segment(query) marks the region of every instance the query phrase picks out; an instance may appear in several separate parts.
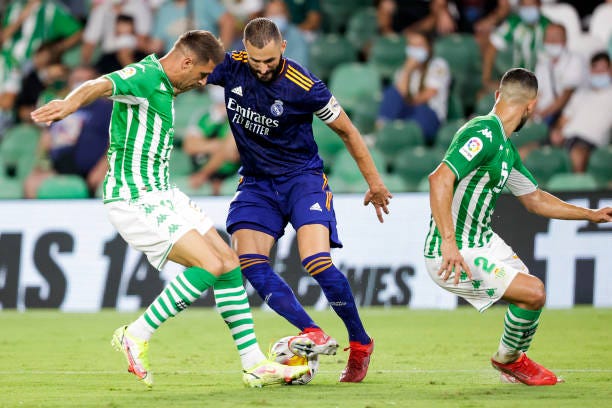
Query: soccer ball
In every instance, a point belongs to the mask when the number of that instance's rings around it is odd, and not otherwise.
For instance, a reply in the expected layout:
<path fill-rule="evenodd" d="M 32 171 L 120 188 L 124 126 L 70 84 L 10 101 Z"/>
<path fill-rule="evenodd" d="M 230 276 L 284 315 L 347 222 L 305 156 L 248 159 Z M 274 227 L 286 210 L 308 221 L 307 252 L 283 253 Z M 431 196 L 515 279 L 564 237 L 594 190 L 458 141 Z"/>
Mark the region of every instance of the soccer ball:
<path fill-rule="evenodd" d="M 289 348 L 288 344 L 292 336 L 288 336 L 280 339 L 270 348 L 270 359 L 278 363 L 290 366 L 304 365 L 308 365 L 310 369 L 310 373 L 292 381 L 291 384 L 296 385 L 303 385 L 309 383 L 314 377 L 318 370 L 319 367 L 318 354 L 308 358 L 296 355 Z"/>

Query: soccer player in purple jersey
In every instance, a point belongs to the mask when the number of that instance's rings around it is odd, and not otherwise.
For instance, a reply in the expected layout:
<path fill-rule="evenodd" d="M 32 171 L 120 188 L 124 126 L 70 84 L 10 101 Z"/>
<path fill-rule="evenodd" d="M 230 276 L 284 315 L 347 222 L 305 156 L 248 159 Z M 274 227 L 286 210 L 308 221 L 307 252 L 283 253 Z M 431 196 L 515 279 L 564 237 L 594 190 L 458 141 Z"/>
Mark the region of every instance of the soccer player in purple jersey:
<path fill-rule="evenodd" d="M 333 265 L 329 248 L 342 246 L 338 237 L 332 196 L 312 132 L 313 114 L 320 118 L 342 138 L 369 186 L 364 199 L 364 205 L 372 204 L 381 223 L 392 196 L 382 181 L 362 137 L 323 82 L 292 60 L 282 57 L 286 45 L 276 25 L 270 19 L 258 18 L 248 23 L 244 30 L 243 41 L 246 51 L 230 52 L 208 78 L 208 83 L 224 86 L 227 113 L 242 163 L 240 171 L 242 178 L 229 210 L 227 229 L 232 235 L 232 242 L 239 255 L 243 273 L 267 304 L 302 332 L 290 341 L 290 348 L 297 354 L 310 357 L 320 354 L 335 354 L 338 343 L 322 331 L 305 311 L 288 285 L 272 270 L 269 259 L 270 251 L 276 240 L 281 237 L 288 222 L 296 229 L 300 256 L 305 269 L 320 285 L 330 305 L 347 326 L 350 348 L 349 360 L 340 377 L 340 382 L 360 382 L 366 375 L 374 342 L 364 329 L 347 278 Z"/>

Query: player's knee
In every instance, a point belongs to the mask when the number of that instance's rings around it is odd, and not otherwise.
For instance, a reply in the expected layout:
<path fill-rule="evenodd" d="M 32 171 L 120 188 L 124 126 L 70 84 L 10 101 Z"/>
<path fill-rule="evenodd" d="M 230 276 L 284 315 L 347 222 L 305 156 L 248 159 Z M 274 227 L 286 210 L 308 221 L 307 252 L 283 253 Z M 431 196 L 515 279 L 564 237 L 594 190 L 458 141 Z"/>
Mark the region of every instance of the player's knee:
<path fill-rule="evenodd" d="M 543 283 L 539 278 L 535 278 L 531 290 L 529 302 L 532 310 L 538 310 L 542 308 L 545 304 L 546 298 L 546 294 L 545 287 Z"/>
<path fill-rule="evenodd" d="M 236 268 L 240 265 L 239 259 L 235 252 L 228 246 L 227 248 L 221 251 L 220 256 L 221 261 L 225 272 L 232 270 Z"/>

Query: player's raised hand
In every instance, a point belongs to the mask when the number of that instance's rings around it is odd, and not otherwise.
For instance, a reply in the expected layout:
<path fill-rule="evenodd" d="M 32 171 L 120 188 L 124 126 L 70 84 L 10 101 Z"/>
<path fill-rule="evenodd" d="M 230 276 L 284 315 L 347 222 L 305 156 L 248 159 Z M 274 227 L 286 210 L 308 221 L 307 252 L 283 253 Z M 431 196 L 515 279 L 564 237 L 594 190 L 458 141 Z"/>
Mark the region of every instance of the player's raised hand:
<path fill-rule="evenodd" d="M 75 105 L 68 100 L 53 100 L 37 109 L 30 114 L 34 122 L 39 123 L 44 123 L 48 125 L 55 121 L 61 120 L 75 111 L 79 107 Z"/>
<path fill-rule="evenodd" d="M 599 223 L 612 222 L 612 207 L 605 207 L 597 210 L 593 210 L 592 216 L 590 217 L 589 221 L 596 223 Z"/>
<path fill-rule="evenodd" d="M 454 271 L 454 285 L 458 284 L 461 276 L 461 272 L 464 271 L 469 279 L 472 280 L 472 274 L 468 266 L 458 248 L 456 243 L 452 240 L 442 240 L 441 250 L 443 259 L 441 267 L 438 272 L 438 276 L 441 276 L 444 281 L 448 280 Z"/>
<path fill-rule="evenodd" d="M 388 206 L 392 197 L 392 195 L 383 183 L 379 187 L 373 188 L 368 189 L 365 194 L 364 201 L 364 205 L 366 206 L 371 203 L 375 208 L 377 217 L 379 222 L 383 223 L 384 221 L 382 213 L 389 214 Z"/>

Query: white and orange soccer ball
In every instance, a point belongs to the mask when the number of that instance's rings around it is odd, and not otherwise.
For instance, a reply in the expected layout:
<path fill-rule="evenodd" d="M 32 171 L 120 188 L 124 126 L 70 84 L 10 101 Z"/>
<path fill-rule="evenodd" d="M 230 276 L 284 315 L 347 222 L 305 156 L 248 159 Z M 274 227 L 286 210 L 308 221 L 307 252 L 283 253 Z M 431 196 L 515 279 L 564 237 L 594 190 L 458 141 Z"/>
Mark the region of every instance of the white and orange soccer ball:
<path fill-rule="evenodd" d="M 294 336 L 288 336 L 280 339 L 275 343 L 272 346 L 270 350 L 270 359 L 278 363 L 290 366 L 304 365 L 308 365 L 310 369 L 310 373 L 304 375 L 298 379 L 292 381 L 291 384 L 296 385 L 303 385 L 309 383 L 314 377 L 318 371 L 319 366 L 318 355 L 308 358 L 296 355 L 289 349 L 288 342 Z"/>

